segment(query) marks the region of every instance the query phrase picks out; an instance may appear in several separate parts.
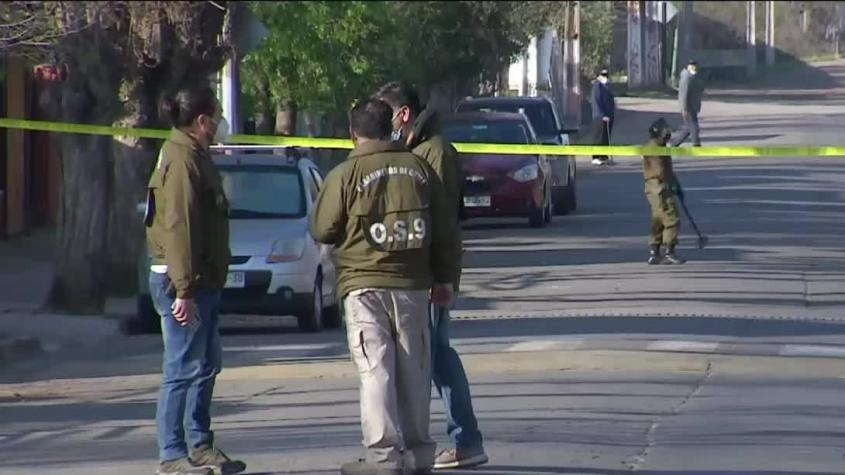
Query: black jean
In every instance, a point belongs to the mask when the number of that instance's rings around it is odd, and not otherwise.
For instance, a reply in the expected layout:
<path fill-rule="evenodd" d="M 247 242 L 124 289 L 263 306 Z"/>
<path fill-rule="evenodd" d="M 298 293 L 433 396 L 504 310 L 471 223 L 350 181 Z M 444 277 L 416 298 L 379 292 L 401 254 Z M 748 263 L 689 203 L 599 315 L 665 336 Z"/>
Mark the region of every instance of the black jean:
<path fill-rule="evenodd" d="M 593 143 L 596 145 L 609 145 L 614 123 L 614 120 L 611 116 L 610 121 L 606 122 L 601 118 L 594 119 L 591 127 L 592 129 L 592 133 Z M 607 160 L 609 156 L 605 155 L 594 155 L 593 159 Z"/>

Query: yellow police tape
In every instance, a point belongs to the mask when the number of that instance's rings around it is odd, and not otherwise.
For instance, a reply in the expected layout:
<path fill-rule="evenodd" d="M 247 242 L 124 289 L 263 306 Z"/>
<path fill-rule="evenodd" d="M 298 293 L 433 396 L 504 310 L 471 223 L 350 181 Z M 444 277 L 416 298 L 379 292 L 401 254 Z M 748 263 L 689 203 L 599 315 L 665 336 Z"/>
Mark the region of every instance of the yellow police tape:
<path fill-rule="evenodd" d="M 611 146 L 581 145 L 539 145 L 454 143 L 455 148 L 463 153 L 568 155 L 603 155 L 626 156 L 659 155 L 722 157 L 845 156 L 845 146 L 770 146 L 766 147 L 746 146 L 715 146 L 668 148 L 664 147 L 615 145 Z M 55 122 L 0 118 L 0 128 L 20 129 L 64 133 L 132 137 L 156 139 L 167 139 L 169 130 L 157 129 L 131 128 Z M 267 145 L 311 148 L 352 149 L 352 144 L 349 139 L 279 136 L 245 135 L 235 134 L 229 137 L 229 144 Z"/>

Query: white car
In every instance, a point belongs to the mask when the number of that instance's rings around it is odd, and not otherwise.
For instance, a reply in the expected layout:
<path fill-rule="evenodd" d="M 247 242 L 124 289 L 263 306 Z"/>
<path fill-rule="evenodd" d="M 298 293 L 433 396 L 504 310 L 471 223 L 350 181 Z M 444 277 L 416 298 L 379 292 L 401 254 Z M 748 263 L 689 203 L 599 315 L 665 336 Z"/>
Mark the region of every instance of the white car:
<path fill-rule="evenodd" d="M 299 150 L 276 147 L 221 147 L 213 149 L 214 159 L 222 176 L 224 190 L 230 204 L 230 240 L 231 258 L 227 282 L 222 293 L 222 313 L 296 316 L 300 330 L 312 332 L 340 324 L 336 283 L 336 273 L 329 246 L 315 242 L 308 232 L 308 219 L 324 179 L 318 167 Z M 130 332 L 159 329 L 159 317 L 153 308 L 148 289 L 149 257 L 145 250 L 139 269 L 138 316 L 129 326 Z"/>

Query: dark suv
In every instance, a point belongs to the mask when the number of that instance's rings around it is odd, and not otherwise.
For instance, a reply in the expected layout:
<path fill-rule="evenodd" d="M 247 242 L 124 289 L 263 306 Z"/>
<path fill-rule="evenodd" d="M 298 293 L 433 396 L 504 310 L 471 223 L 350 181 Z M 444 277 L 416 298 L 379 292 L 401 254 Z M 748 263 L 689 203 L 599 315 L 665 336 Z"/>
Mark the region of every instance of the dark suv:
<path fill-rule="evenodd" d="M 578 130 L 564 129 L 551 100 L 545 97 L 516 97 L 501 96 L 493 97 L 467 98 L 457 106 L 456 113 L 487 111 L 494 112 L 523 113 L 528 119 L 537 136 L 538 141 L 543 144 L 558 145 L 570 145 L 569 134 L 574 134 Z M 551 192 L 555 212 L 562 214 L 575 210 L 577 206 L 576 191 L 576 163 L 573 156 L 555 156 L 551 163 L 552 185 Z"/>

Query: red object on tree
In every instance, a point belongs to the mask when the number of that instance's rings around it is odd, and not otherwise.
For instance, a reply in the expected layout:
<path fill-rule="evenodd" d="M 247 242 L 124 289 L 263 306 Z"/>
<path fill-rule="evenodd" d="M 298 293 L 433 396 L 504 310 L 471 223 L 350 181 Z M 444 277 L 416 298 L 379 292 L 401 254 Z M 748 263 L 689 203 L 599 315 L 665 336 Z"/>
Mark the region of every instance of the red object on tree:
<path fill-rule="evenodd" d="M 68 69 L 66 64 L 41 64 L 34 66 L 33 71 L 35 78 L 38 80 L 50 82 L 62 82 L 68 79 Z"/>

